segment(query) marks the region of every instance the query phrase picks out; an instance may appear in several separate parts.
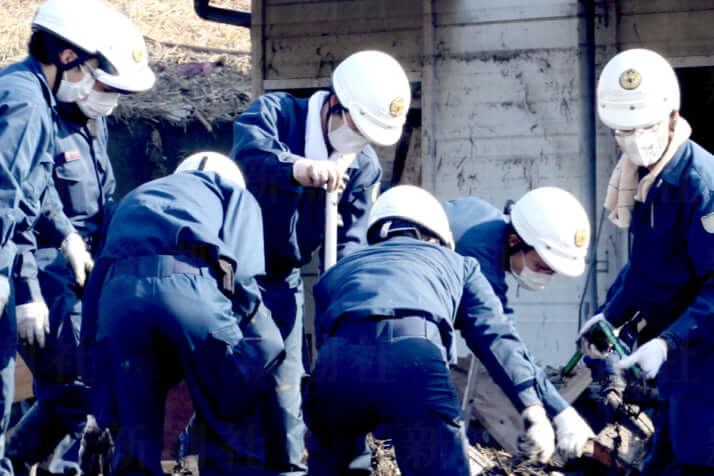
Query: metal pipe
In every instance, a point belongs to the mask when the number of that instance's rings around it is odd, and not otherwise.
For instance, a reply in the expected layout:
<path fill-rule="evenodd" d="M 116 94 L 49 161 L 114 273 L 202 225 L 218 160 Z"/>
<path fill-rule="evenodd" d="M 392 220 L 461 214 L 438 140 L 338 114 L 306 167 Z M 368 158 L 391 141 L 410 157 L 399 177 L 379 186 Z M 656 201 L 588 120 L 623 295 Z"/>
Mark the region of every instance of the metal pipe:
<path fill-rule="evenodd" d="M 232 10 L 209 6 L 210 0 L 194 0 L 194 9 L 199 17 L 209 21 L 234 25 L 244 27 L 251 27 L 251 13 L 249 12 Z"/>
<path fill-rule="evenodd" d="M 337 240 L 338 216 L 338 207 L 340 192 L 337 190 L 326 193 L 325 212 L 325 226 L 323 255 L 324 259 L 324 271 L 326 271 L 336 263 L 337 259 Z M 357 155 L 353 154 L 341 154 L 335 151 L 329 160 L 334 160 L 337 164 L 340 173 L 344 173 Z"/>
<path fill-rule="evenodd" d="M 586 163 L 586 174 L 587 206 L 593 226 L 598 222 L 597 218 L 600 211 L 597 200 L 597 188 L 596 119 L 595 96 L 596 81 L 595 72 L 595 0 L 586 0 L 581 3 L 582 32 L 581 41 L 582 48 L 581 61 L 581 77 L 580 86 L 582 93 L 582 113 L 581 142 Z M 597 276 L 597 266 L 589 266 L 590 277 L 586 280 L 588 287 L 582 291 L 588 295 L 589 307 L 586 311 L 588 315 L 592 313 L 598 305 Z M 593 243 L 593 250 L 591 254 L 592 263 L 597 263 L 597 249 L 598 243 Z"/>

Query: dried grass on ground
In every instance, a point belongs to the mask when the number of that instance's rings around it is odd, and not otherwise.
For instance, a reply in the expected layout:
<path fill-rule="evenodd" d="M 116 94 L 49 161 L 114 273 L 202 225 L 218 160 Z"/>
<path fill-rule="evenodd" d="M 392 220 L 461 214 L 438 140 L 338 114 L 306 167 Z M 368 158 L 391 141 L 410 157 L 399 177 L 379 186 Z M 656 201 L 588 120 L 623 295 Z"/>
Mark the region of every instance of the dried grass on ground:
<path fill-rule="evenodd" d="M 250 30 L 246 28 L 206 21 L 198 17 L 193 9 L 194 0 L 105 0 L 109 5 L 125 13 L 137 24 L 147 40 L 151 65 L 158 78 L 156 85 L 150 92 L 124 97 L 114 115 L 118 120 L 127 121 L 136 119 L 163 120 L 178 124 L 196 120 L 210 124 L 217 120 L 230 120 L 243 110 L 249 100 L 251 84 Z M 34 11 L 44 0 L 3 0 L 4 14 L 0 19 L 0 65 L 5 65 L 25 58 L 30 34 L 30 25 Z M 250 0 L 221 0 L 211 2 L 212 6 L 250 11 Z"/>

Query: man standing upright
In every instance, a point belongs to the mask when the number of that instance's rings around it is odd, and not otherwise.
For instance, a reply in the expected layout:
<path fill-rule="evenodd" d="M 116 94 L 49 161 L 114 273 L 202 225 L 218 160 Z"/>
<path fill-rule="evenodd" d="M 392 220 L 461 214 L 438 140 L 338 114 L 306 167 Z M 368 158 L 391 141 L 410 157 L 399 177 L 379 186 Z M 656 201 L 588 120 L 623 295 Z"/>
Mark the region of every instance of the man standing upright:
<path fill-rule="evenodd" d="M 115 107 L 120 95 L 146 90 L 154 84 L 155 76 L 149 68 L 144 40 L 137 27 L 125 15 L 108 8 L 100 8 L 93 20 L 105 27 L 102 36 L 97 39 L 97 53 L 83 65 L 90 90 L 75 102 L 59 102 L 56 108 L 55 147 L 53 154 L 53 180 L 63 206 L 63 215 L 69 219 L 77 232 L 62 237 L 57 214 L 42 214 L 34 229 L 39 249 L 35 252 L 41 295 L 31 296 L 30 302 L 46 301 L 49 312 L 49 333 L 37 337 L 43 339 L 45 345 L 36 345 L 31 341 L 21 344 L 19 350 L 33 374 L 36 401 L 16 426 L 8 443 L 7 451 L 17 475 L 27 474 L 33 464 L 45 461 L 50 454 L 48 469 L 51 474 L 69 474 L 79 471 L 78 457 L 80 437 L 85 426 L 87 413 L 87 379 L 80 375 L 81 290 L 88 270 L 80 265 L 76 277 L 63 255 L 71 248 L 82 250 L 86 247 L 91 255 L 97 251 L 101 229 L 108 220 L 113 202 L 115 181 L 111 163 L 107 153 L 108 136 L 106 118 Z M 36 27 L 50 21 L 41 15 L 35 18 Z M 21 286 L 30 290 L 35 287 L 23 282 Z M 92 264 L 90 256 L 84 255 L 86 263 Z"/>
<path fill-rule="evenodd" d="M 377 156 L 369 144 L 392 145 L 401 135 L 411 98 L 409 82 L 399 63 L 389 55 L 378 51 L 360 51 L 350 56 L 338 65 L 332 76 L 332 90 L 315 92 L 309 99 L 299 99 L 285 93 L 270 93 L 259 98 L 235 120 L 232 156 L 244 171 L 248 188 L 257 199 L 263 212 L 266 265 L 266 276 L 259 279 L 263 298 L 285 341 L 286 359 L 275 372 L 272 399 L 265 408 L 267 438 L 265 447 L 268 470 L 283 475 L 304 473 L 304 426 L 301 410 L 301 381 L 305 374 L 303 362 L 303 285 L 299 268 L 308 262 L 323 240 L 325 224 L 325 191 L 343 190 L 338 206 L 341 222 L 338 237 L 338 258 L 364 245 L 368 211 L 378 191 L 381 169 Z M 341 170 L 334 156 L 357 154 L 346 170 Z"/>
<path fill-rule="evenodd" d="M 602 311 L 584 324 L 579 337 L 585 353 L 592 353 L 587 330 L 603 318 L 617 328 L 625 324 L 638 313 L 648 323 L 638 337 L 640 348 L 615 366 L 623 369 L 637 364 L 649 380 L 655 378 L 666 405 L 656 433 L 655 444 L 642 474 L 714 474 L 714 387 L 711 376 L 714 365 L 714 175 L 714 156 L 689 139 L 691 127 L 679 113 L 680 95 L 678 80 L 670 64 L 660 54 L 644 49 L 631 49 L 619 53 L 604 66 L 597 87 L 597 109 L 601 121 L 612 130 L 621 155 L 610 179 L 605 205 L 611 212 L 609 218 L 618 227 L 630 230 L 632 245 L 626 273 L 622 273 L 611 289 Z"/>
<path fill-rule="evenodd" d="M 62 205 L 52 182 L 51 174 L 55 150 L 56 116 L 57 100 L 71 103 L 87 96 L 94 82 L 85 64 L 97 52 L 98 36 L 95 22 L 97 2 L 90 0 L 48 0 L 39 7 L 32 22 L 33 33 L 29 45 L 29 56 L 24 61 L 10 65 L 0 72 L 0 267 L 0 306 L 6 310 L 0 320 L 0 373 L 2 377 L 0 439 L 0 474 L 13 474 L 10 462 L 5 456 L 4 442 L 13 396 L 14 363 L 18 335 L 32 345 L 42 346 L 49 328 L 48 309 L 39 289 L 35 251 L 37 245 L 33 229 L 40 215 L 52 217 L 56 225 L 57 239 L 52 245 L 59 246 L 62 241 L 64 254 L 79 281 L 91 266 L 91 258 L 83 242 L 70 239 L 77 232 L 62 211 Z M 7 284 L 11 278 L 14 282 L 13 289 Z"/>

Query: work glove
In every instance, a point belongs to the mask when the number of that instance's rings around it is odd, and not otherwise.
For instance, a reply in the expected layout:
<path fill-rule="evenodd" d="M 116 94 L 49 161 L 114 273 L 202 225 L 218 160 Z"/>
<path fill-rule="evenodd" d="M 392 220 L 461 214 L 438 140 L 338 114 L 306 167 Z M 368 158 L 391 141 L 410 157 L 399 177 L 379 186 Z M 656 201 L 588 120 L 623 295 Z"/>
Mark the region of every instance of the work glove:
<path fill-rule="evenodd" d="M 557 449 L 566 461 L 574 458 L 578 458 L 582 455 L 585 444 L 590 438 L 595 438 L 595 434 L 587 423 L 578 413 L 574 408 L 569 407 L 564 410 L 554 417 L 553 421 L 556 431 Z"/>
<path fill-rule="evenodd" d="M 598 322 L 606 320 L 603 313 L 598 313 L 584 323 L 577 337 L 577 341 L 581 351 L 585 355 L 597 359 L 603 359 L 607 357 L 608 352 L 599 350 L 597 346 L 592 341 L 590 332 Z"/>
<path fill-rule="evenodd" d="M 555 438 L 554 431 L 542 405 L 533 405 L 528 407 L 521 413 L 524 423 L 525 432 L 518 438 L 518 447 L 519 451 L 529 458 L 544 463 L 549 461 L 555 450 Z"/>
<path fill-rule="evenodd" d="M 61 244 L 60 249 L 66 260 L 72 269 L 77 283 L 82 288 L 86 281 L 88 273 L 91 272 L 94 265 L 93 259 L 87 249 L 84 241 L 78 233 L 72 232 L 65 238 Z"/>
<path fill-rule="evenodd" d="M 328 192 L 337 190 L 341 190 L 345 188 L 344 176 L 336 162 L 331 160 L 317 160 L 304 158 L 300 158 L 293 164 L 292 173 L 295 180 L 301 185 L 311 187 L 325 187 Z"/>
<path fill-rule="evenodd" d="M 646 343 L 629 356 L 622 359 L 615 364 L 615 368 L 619 370 L 627 369 L 637 364 L 642 370 L 648 379 L 652 379 L 656 377 L 661 366 L 667 359 L 668 347 L 665 341 L 660 338 L 655 338 Z"/>
<path fill-rule="evenodd" d="M 7 277 L 0 275 L 0 319 L 4 315 L 4 311 L 6 307 L 9 300 L 10 288 L 9 281 Z"/>
<path fill-rule="evenodd" d="M 37 342 L 40 348 L 45 346 L 45 334 L 49 333 L 49 311 L 43 299 L 16 306 L 17 331 L 19 337 L 26 340 L 30 346 Z"/>

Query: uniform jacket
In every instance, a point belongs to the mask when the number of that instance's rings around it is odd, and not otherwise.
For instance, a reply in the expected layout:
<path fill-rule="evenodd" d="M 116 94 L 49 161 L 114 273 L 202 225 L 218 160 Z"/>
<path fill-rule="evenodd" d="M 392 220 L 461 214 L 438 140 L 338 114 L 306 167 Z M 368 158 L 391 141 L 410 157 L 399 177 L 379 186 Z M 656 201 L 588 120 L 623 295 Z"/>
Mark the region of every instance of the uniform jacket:
<path fill-rule="evenodd" d="M 507 220 L 504 214 L 491 204 L 477 197 L 467 197 L 446 202 L 444 206 L 454 238 L 456 252 L 464 256 L 469 256 L 478 260 L 482 271 L 500 300 L 506 314 L 512 314 L 513 310 L 508 305 L 506 275 L 505 267 L 507 260 L 506 256 Z"/>
<path fill-rule="evenodd" d="M 123 198 L 113 214 L 102 249 L 85 291 L 83 303 L 83 340 L 92 342 L 96 330 L 98 299 L 106 273 L 114 261 L 145 255 L 175 255 L 184 253 L 187 248 L 201 247 L 207 251 L 204 256 L 209 266 L 222 257 L 235 264 L 235 292 L 233 298 L 234 310 L 241 315 L 251 315 L 261 302 L 255 276 L 264 273 L 264 267 L 261 212 L 254 197 L 247 191 L 211 172 L 194 171 L 170 175 L 142 185 Z"/>
<path fill-rule="evenodd" d="M 648 334 L 659 335 L 666 340 L 669 347 L 668 360 L 660 372 L 660 387 L 665 395 L 671 391 L 683 392 L 703 390 L 712 391 L 711 369 L 714 364 L 714 247 L 714 157 L 693 141 L 686 141 L 663 170 L 648 193 L 644 203 L 636 202 L 629 231 L 632 237 L 632 249 L 626 273 L 615 284 L 620 289 L 609 293 L 611 297 L 604 309 L 605 316 L 614 326 L 618 326 L 639 310 L 647 321 Z"/>
<path fill-rule="evenodd" d="M 305 134 L 308 99 L 299 99 L 285 93 L 271 93 L 259 98 L 235 120 L 233 149 L 231 155 L 239 164 L 245 176 L 248 188 L 258 200 L 263 211 L 266 263 L 267 275 L 281 277 L 310 261 L 312 254 L 321 244 L 324 236 L 325 192 L 321 189 L 300 186 L 292 177 L 292 164 L 305 155 Z M 337 206 L 343 224 L 338 228 L 338 259 L 365 244 L 368 212 L 379 185 L 381 170 L 375 151 L 368 145 L 357 156 L 346 172 L 350 178 Z"/>
<path fill-rule="evenodd" d="M 17 247 L 17 262 L 14 269 L 16 304 L 23 304 L 40 295 L 36 262 L 33 253 L 37 246 L 33 228 L 41 214 L 54 221 L 57 234 L 63 237 L 75 230 L 70 221 L 64 215 L 61 202 L 53 185 L 51 176 L 55 147 L 55 101 L 38 61 L 30 56 L 22 62 L 11 65 L 0 72 L 0 273 L 8 277 L 15 253 L 13 242 Z M 59 246 L 60 242 L 54 242 L 53 246 Z"/>
<path fill-rule="evenodd" d="M 357 251 L 342 259 L 323 276 L 314 288 L 316 312 L 316 330 L 318 345 L 322 344 L 342 322 L 363 320 L 372 316 L 400 317 L 418 315 L 435 323 L 441 331 L 442 342 L 438 343 L 444 350 L 445 359 L 451 358 L 455 328 L 459 329 L 469 347 L 483 362 L 496 382 L 501 386 L 519 411 L 529 404 L 540 403 L 541 399 L 535 384 L 536 367 L 529 353 L 503 314 L 501 306 L 490 285 L 481 272 L 478 262 L 472 258 L 461 256 L 446 248 L 405 237 L 396 237 Z"/>
<path fill-rule="evenodd" d="M 463 256 L 468 256 L 477 259 L 484 275 L 500 300 L 506 314 L 513 314 L 513 310 L 508 306 L 506 276 L 505 268 L 507 261 L 506 247 L 507 239 L 507 226 L 508 222 L 504 214 L 492 205 L 476 197 L 468 197 L 449 201 L 444 205 L 455 240 L 455 251 Z M 548 380 L 543 370 L 539 366 L 537 384 L 543 397 L 543 401 L 550 417 L 558 414 L 569 406 L 557 390 Z"/>
<path fill-rule="evenodd" d="M 57 109 L 59 114 L 56 129 L 53 175 L 54 184 L 63 205 L 65 214 L 79 234 L 91 244 L 98 238 L 99 231 L 110 214 L 116 183 L 111 163 L 107 153 L 108 137 L 106 118 L 102 117 L 89 121 L 75 106 L 60 103 Z M 51 243 L 61 241 L 62 236 L 57 236 L 58 230 L 55 222 L 43 215 L 36 226 L 40 246 L 46 246 Z"/>

